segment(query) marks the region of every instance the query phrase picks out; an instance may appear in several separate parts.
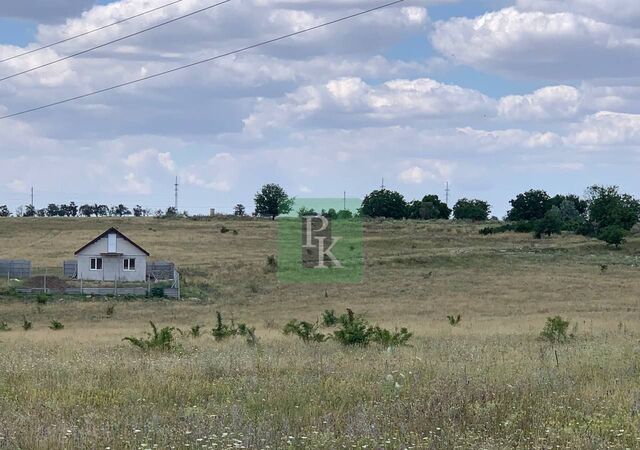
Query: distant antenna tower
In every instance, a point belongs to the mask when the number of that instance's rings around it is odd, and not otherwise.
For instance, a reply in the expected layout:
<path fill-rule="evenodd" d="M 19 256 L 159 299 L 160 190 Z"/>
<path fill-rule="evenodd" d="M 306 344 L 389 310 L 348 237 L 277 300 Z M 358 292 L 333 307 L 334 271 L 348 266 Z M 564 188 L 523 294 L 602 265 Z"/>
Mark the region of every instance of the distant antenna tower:
<path fill-rule="evenodd" d="M 178 178 L 176 175 L 175 186 L 175 199 L 174 206 L 176 213 L 178 210 L 178 190 L 179 186 L 178 182 Z"/>
<path fill-rule="evenodd" d="M 31 190 L 31 206 L 34 206 L 34 190 L 32 185 Z"/>
<path fill-rule="evenodd" d="M 383 190 L 385 189 L 384 178 L 383 176 L 381 184 L 381 189 Z"/>
<path fill-rule="evenodd" d="M 450 193 L 449 182 L 446 182 L 445 195 L 446 193 L 446 200 L 445 202 L 448 207 L 449 204 L 449 197 Z"/>

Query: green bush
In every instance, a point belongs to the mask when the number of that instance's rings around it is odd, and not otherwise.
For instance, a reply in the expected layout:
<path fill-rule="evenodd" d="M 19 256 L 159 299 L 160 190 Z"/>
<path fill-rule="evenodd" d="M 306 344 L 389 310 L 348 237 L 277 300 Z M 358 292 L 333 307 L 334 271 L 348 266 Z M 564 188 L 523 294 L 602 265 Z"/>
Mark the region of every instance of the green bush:
<path fill-rule="evenodd" d="M 318 331 L 318 323 L 311 324 L 311 323 L 303 321 L 298 321 L 294 319 L 285 325 L 283 331 L 285 335 L 294 335 L 299 337 L 304 343 L 315 342 L 323 342 L 328 339 L 326 336 Z"/>
<path fill-rule="evenodd" d="M 334 332 L 333 336 L 337 341 L 346 346 L 367 346 L 370 342 L 373 330 L 363 318 L 355 315 L 351 309 L 347 309 L 347 316 L 341 316 L 340 324 L 342 328 Z"/>
<path fill-rule="evenodd" d="M 563 343 L 574 337 L 573 334 L 567 335 L 567 331 L 569 326 L 569 321 L 565 321 L 561 316 L 556 316 L 554 317 L 549 317 L 540 335 L 540 339 L 546 341 L 553 343 Z"/>
<path fill-rule="evenodd" d="M 152 333 L 147 333 L 148 338 L 125 337 L 123 340 L 128 342 L 144 351 L 154 350 L 163 351 L 169 351 L 177 348 L 174 335 L 175 328 L 171 327 L 164 327 L 159 332 L 156 326 L 151 320 L 150 324 L 152 329 Z"/>
<path fill-rule="evenodd" d="M 0 332 L 6 332 L 11 330 L 7 322 L 1 321 L 0 322 Z"/>
<path fill-rule="evenodd" d="M 64 329 L 64 325 L 60 322 L 56 320 L 52 320 L 50 324 L 49 328 L 53 330 L 60 330 Z"/>
<path fill-rule="evenodd" d="M 407 328 L 402 328 L 398 331 L 392 332 L 386 329 L 381 328 L 376 326 L 372 329 L 371 336 L 371 341 L 377 343 L 386 347 L 395 347 L 405 345 L 409 339 L 414 335 L 409 332 Z"/>
<path fill-rule="evenodd" d="M 230 325 L 224 323 L 222 315 L 218 310 L 215 315 L 217 319 L 215 328 L 213 328 L 212 333 L 216 341 L 221 341 L 229 337 L 232 337 L 236 335 L 236 329 L 233 320 Z"/>
<path fill-rule="evenodd" d="M 28 321 L 26 317 L 23 317 L 23 322 L 22 326 L 23 330 L 27 331 L 31 329 L 32 327 L 32 322 Z"/>
<path fill-rule="evenodd" d="M 460 323 L 462 318 L 460 314 L 459 314 L 456 316 L 452 315 L 448 315 L 447 317 L 448 321 L 451 326 L 456 326 Z"/>
<path fill-rule="evenodd" d="M 150 296 L 153 298 L 164 298 L 165 296 L 165 294 L 164 287 L 152 287 L 150 291 Z"/>
<path fill-rule="evenodd" d="M 37 295 L 36 300 L 39 305 L 43 305 L 47 304 L 48 300 L 50 299 L 50 295 L 43 293 L 41 293 Z"/>
<path fill-rule="evenodd" d="M 625 235 L 625 231 L 622 227 L 615 225 L 611 225 L 601 230 L 598 234 L 598 239 L 605 242 L 609 245 L 613 245 L 617 249 L 624 241 Z"/>
<path fill-rule="evenodd" d="M 339 319 L 336 315 L 334 310 L 325 310 L 322 316 L 322 321 L 324 326 L 327 327 L 332 327 L 338 324 Z"/>
<path fill-rule="evenodd" d="M 191 337 L 196 338 L 200 337 L 201 333 L 202 326 L 200 325 L 195 325 L 191 327 L 190 334 Z"/>

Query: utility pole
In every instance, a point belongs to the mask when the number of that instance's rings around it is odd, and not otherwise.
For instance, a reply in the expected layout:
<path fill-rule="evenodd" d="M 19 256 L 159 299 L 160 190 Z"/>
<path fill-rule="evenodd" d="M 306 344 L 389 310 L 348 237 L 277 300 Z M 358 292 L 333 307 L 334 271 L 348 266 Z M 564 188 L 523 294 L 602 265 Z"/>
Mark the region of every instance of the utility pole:
<path fill-rule="evenodd" d="M 343 210 L 346 210 L 346 191 L 344 191 L 343 198 Z"/>
<path fill-rule="evenodd" d="M 34 190 L 32 185 L 31 190 L 31 206 L 34 206 Z"/>
<path fill-rule="evenodd" d="M 450 193 L 449 182 L 446 182 L 446 186 L 445 190 L 446 196 L 446 200 L 445 202 L 448 207 L 449 203 L 449 195 Z"/>
<path fill-rule="evenodd" d="M 384 177 L 382 178 L 381 189 L 383 190 L 385 189 L 384 178 Z"/>
<path fill-rule="evenodd" d="M 175 198 L 174 207 L 177 214 L 178 211 L 178 190 L 179 186 L 178 182 L 178 178 L 176 175 L 175 186 Z"/>

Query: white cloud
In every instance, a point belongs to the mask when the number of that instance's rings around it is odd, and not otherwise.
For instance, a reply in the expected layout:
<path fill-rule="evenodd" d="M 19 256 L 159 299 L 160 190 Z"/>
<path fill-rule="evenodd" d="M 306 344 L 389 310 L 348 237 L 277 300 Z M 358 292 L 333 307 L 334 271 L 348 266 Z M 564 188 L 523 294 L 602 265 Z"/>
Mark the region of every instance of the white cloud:
<path fill-rule="evenodd" d="M 526 11 L 539 11 L 551 13 L 562 12 L 569 12 L 586 16 L 599 20 L 614 23 L 626 24 L 638 27 L 640 18 L 640 3 L 636 0 L 517 0 L 516 4 L 518 9 Z"/>
<path fill-rule="evenodd" d="M 12 180 L 6 184 L 6 186 L 11 192 L 18 193 L 26 193 L 29 191 L 29 187 L 27 185 L 23 180 L 14 179 Z"/>
<path fill-rule="evenodd" d="M 636 114 L 628 114 L 609 112 L 600 112 L 586 118 L 583 122 L 576 126 L 574 131 L 567 139 L 568 143 L 588 147 L 616 146 L 621 145 L 640 145 L 640 115 Z"/>
<path fill-rule="evenodd" d="M 421 165 L 413 165 L 400 172 L 399 176 L 399 180 L 404 183 L 411 184 L 422 184 L 426 181 L 443 181 L 448 179 L 453 175 L 454 163 L 445 161 L 433 160 L 422 160 L 416 162 Z"/>
<path fill-rule="evenodd" d="M 625 77 L 640 70 L 640 60 L 637 56 L 640 49 L 640 30 L 613 25 L 586 17 L 568 13 L 521 12 L 514 8 L 508 8 L 488 13 L 476 18 L 455 18 L 437 23 L 431 37 L 434 47 L 446 57 L 456 62 L 492 72 L 522 77 L 547 79 L 590 78 L 607 76 L 616 77 Z"/>
<path fill-rule="evenodd" d="M 176 170 L 176 166 L 174 161 L 172 160 L 170 152 L 166 152 L 162 153 L 158 153 L 157 157 L 160 164 L 163 167 L 170 172 L 174 172 Z"/>
<path fill-rule="evenodd" d="M 521 95 L 507 96 L 500 99 L 498 107 L 498 112 L 501 117 L 511 120 L 545 120 L 573 118 L 578 112 L 581 105 L 581 94 L 579 90 L 571 86 L 550 86 L 538 90 L 528 95 Z"/>

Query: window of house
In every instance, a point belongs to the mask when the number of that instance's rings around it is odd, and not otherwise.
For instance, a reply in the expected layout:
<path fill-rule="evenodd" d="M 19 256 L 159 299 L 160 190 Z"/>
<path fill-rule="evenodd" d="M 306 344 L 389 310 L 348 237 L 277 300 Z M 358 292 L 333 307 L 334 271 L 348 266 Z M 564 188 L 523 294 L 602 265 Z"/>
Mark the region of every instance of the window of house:
<path fill-rule="evenodd" d="M 102 270 L 102 258 L 91 258 L 90 261 L 90 270 Z"/>
<path fill-rule="evenodd" d="M 135 258 L 125 258 L 123 261 L 123 267 L 125 271 L 135 271 Z"/>

